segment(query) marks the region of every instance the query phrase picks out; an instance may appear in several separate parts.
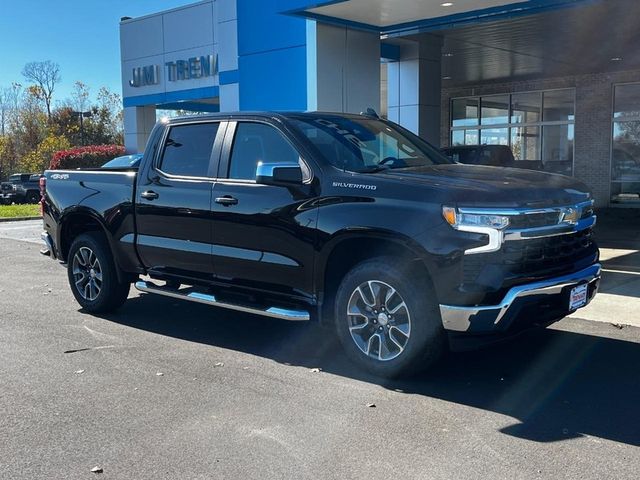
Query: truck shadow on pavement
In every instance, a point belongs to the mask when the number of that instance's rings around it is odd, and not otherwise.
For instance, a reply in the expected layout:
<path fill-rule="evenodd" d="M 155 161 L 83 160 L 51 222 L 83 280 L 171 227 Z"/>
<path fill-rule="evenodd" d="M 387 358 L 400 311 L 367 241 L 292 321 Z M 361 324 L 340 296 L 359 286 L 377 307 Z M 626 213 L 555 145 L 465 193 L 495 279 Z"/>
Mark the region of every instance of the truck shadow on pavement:
<path fill-rule="evenodd" d="M 284 364 L 312 368 L 320 367 L 324 372 L 377 384 L 389 389 L 441 399 L 514 417 L 514 424 L 501 430 L 504 434 L 538 442 L 551 442 L 586 436 L 640 446 L 640 424 L 638 413 L 640 402 L 640 343 L 556 330 L 543 330 L 524 335 L 512 342 L 483 350 L 449 355 L 432 370 L 414 378 L 400 381 L 389 381 L 368 375 L 350 364 L 330 330 L 311 323 L 292 323 L 241 314 L 149 295 L 130 298 L 120 312 L 103 317 L 113 322 L 171 337 L 257 355 Z M 615 327 L 607 325 L 616 335 Z"/>

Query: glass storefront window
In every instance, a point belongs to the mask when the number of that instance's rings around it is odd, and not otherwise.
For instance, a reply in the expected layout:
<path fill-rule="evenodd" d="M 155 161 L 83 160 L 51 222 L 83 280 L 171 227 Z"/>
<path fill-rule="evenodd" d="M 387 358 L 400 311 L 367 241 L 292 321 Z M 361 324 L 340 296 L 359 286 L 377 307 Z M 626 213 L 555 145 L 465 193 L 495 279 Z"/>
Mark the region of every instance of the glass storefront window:
<path fill-rule="evenodd" d="M 451 146 L 458 146 L 463 145 L 465 144 L 464 139 L 464 135 L 465 131 L 463 130 L 456 130 L 452 132 L 451 137 Z"/>
<path fill-rule="evenodd" d="M 486 128 L 481 130 L 480 131 L 480 144 L 493 145 L 509 145 L 509 128 Z"/>
<path fill-rule="evenodd" d="M 631 84 L 627 85 L 619 85 L 615 87 L 615 95 L 614 118 L 622 120 L 640 120 L 640 84 Z"/>
<path fill-rule="evenodd" d="M 477 145 L 479 138 L 478 130 L 473 129 L 471 130 L 456 130 L 452 132 L 452 139 L 451 144 L 452 146 L 471 145 Z"/>
<path fill-rule="evenodd" d="M 490 125 L 505 124 L 509 123 L 509 95 L 494 95 L 494 96 L 481 97 L 481 125 Z"/>
<path fill-rule="evenodd" d="M 540 92 L 533 92 L 529 93 L 523 93 L 513 94 L 511 98 L 512 111 L 511 116 L 511 123 L 535 123 L 540 121 L 541 117 L 541 113 L 542 101 Z"/>
<path fill-rule="evenodd" d="M 573 171 L 574 132 L 574 128 L 573 124 L 564 124 L 562 125 L 548 125 L 543 127 L 543 146 L 542 159 L 543 167 L 545 171 L 567 175 L 572 175 Z"/>
<path fill-rule="evenodd" d="M 555 90 L 543 92 L 543 116 L 542 120 L 545 122 L 558 121 L 573 121 L 574 117 L 575 101 L 573 89 L 565 89 L 563 90 Z"/>
<path fill-rule="evenodd" d="M 613 133 L 611 160 L 611 203 L 640 206 L 640 84 L 629 84 L 627 85 L 616 85 L 614 92 Z"/>
<path fill-rule="evenodd" d="M 540 127 L 518 127 L 511 129 L 511 147 L 515 160 L 522 160 L 535 161 L 539 162 L 541 158 L 540 153 Z"/>
<path fill-rule="evenodd" d="M 615 122 L 613 132 L 612 171 L 612 180 L 623 181 L 629 181 L 640 182 L 640 122 Z"/>
<path fill-rule="evenodd" d="M 452 124 L 454 127 L 469 126 L 477 126 L 479 123 L 479 109 L 478 105 L 479 101 L 477 98 L 464 98 L 460 99 L 454 99 L 452 102 Z"/>
<path fill-rule="evenodd" d="M 640 182 L 613 182 L 611 186 L 611 203 L 618 205 L 629 205 L 640 206 Z"/>
<path fill-rule="evenodd" d="M 519 167 L 572 175 L 573 171 L 575 100 L 575 88 L 556 90 L 527 92 L 452 99 L 451 145 L 506 145 L 510 147 Z M 466 122 L 476 122 L 478 109 L 479 108 L 479 127 L 468 129 Z M 478 123 L 471 123 L 475 127 Z"/>

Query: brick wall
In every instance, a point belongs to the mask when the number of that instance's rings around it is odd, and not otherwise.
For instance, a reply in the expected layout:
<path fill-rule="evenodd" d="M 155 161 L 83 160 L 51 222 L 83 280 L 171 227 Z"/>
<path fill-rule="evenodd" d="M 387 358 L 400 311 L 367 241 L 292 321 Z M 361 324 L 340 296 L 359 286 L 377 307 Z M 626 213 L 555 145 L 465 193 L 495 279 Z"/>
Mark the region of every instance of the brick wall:
<path fill-rule="evenodd" d="M 450 98 L 455 97 L 485 95 L 565 88 L 576 88 L 575 132 L 574 143 L 574 176 L 588 185 L 592 190 L 598 207 L 608 206 L 610 198 L 610 175 L 612 118 L 612 105 L 613 85 L 617 83 L 640 82 L 640 70 L 621 72 L 583 75 L 511 82 L 490 83 L 480 85 L 446 88 L 442 88 L 441 133 L 441 146 L 449 145 Z"/>

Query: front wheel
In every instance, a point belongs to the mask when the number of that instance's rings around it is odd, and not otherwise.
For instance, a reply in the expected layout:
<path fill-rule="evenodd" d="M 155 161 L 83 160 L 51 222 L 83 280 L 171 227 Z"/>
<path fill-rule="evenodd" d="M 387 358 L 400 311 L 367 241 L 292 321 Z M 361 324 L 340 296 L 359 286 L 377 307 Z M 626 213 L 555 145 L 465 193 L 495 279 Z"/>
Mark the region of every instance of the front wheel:
<path fill-rule="evenodd" d="M 94 232 L 81 235 L 73 242 L 68 257 L 68 278 L 74 296 L 83 309 L 92 313 L 103 313 L 115 310 L 122 305 L 127 298 L 130 288 L 130 282 L 119 282 L 113 256 L 104 236 Z"/>
<path fill-rule="evenodd" d="M 36 204 L 40 201 L 41 195 L 37 192 L 28 192 L 25 198 L 25 202 L 29 204 Z"/>
<path fill-rule="evenodd" d="M 445 351 L 446 341 L 434 293 L 425 279 L 411 278 L 408 269 L 403 269 L 399 263 L 390 258 L 379 258 L 366 261 L 353 268 L 343 279 L 336 296 L 335 325 L 338 336 L 349 357 L 362 367 L 376 375 L 391 378 L 409 375 L 427 368 L 439 359 Z"/>

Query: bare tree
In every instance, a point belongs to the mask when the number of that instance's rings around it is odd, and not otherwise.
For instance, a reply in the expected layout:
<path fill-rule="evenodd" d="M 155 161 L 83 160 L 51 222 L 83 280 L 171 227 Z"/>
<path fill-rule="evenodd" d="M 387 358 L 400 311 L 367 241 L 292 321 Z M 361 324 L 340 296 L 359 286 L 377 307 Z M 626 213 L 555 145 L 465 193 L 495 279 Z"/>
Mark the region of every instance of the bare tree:
<path fill-rule="evenodd" d="M 76 81 L 73 88 L 70 101 L 70 106 L 75 110 L 80 112 L 84 112 L 89 105 L 90 89 L 86 84 L 81 81 Z"/>
<path fill-rule="evenodd" d="M 11 109 L 11 101 L 10 97 L 11 89 L 7 87 L 3 87 L 0 91 L 0 136 L 4 137 L 5 133 L 5 129 L 8 119 L 9 113 Z"/>
<path fill-rule="evenodd" d="M 14 115 L 18 108 L 19 99 L 21 91 L 21 85 L 15 82 L 9 87 L 3 87 L 0 91 L 0 135 L 3 136 L 7 133 L 7 128 L 13 114 Z"/>
<path fill-rule="evenodd" d="M 59 72 L 60 68 L 58 64 L 48 60 L 37 62 L 30 62 L 25 65 L 22 71 L 22 75 L 28 80 L 38 87 L 38 92 L 46 106 L 48 118 L 51 118 L 51 106 L 53 93 L 57 84 L 62 80 Z"/>

